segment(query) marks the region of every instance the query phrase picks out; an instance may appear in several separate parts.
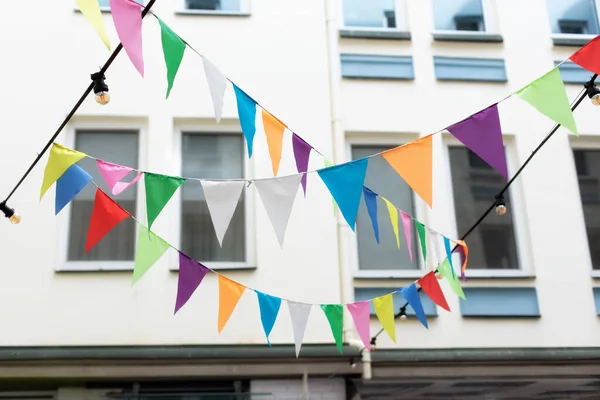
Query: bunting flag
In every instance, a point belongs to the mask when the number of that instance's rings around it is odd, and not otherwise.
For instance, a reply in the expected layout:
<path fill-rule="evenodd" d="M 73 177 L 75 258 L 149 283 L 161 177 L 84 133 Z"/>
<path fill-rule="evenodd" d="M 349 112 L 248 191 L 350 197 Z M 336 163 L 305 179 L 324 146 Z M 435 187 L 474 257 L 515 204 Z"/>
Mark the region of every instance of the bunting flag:
<path fill-rule="evenodd" d="M 150 229 L 153 223 L 178 188 L 187 179 L 183 178 L 145 172 L 146 203 L 147 207 L 148 229 Z"/>
<path fill-rule="evenodd" d="M 133 185 L 141 178 L 143 174 L 140 171 L 131 182 L 122 182 L 120 181 L 131 172 L 134 171 L 132 168 L 108 162 L 103 160 L 97 159 L 96 162 L 97 167 L 104 179 L 108 187 L 113 195 L 117 195 L 123 192 L 124 190 Z"/>
<path fill-rule="evenodd" d="M 413 257 L 412 250 L 412 244 L 411 221 L 411 217 L 403 211 L 399 209 L 401 217 L 404 230 L 405 234 L 405 238 L 411 262 L 412 262 Z"/>
<path fill-rule="evenodd" d="M 199 262 L 190 258 L 182 252 L 179 252 L 179 270 L 177 294 L 175 308 L 175 314 L 187 303 L 206 275 L 210 270 Z"/>
<path fill-rule="evenodd" d="M 444 245 L 446 256 L 450 265 L 451 270 L 454 271 L 453 263 L 452 258 L 452 250 L 450 244 L 450 239 L 443 235 Z"/>
<path fill-rule="evenodd" d="M 320 170 L 318 170 L 319 175 L 329 190 L 348 224 L 354 230 L 364 183 L 368 162 L 367 158 L 358 160 Z"/>
<path fill-rule="evenodd" d="M 301 175 L 291 175 L 289 176 L 267 180 L 259 180 L 253 181 L 257 189 L 268 215 L 281 247 L 283 247 L 285 233 L 301 179 Z"/>
<path fill-rule="evenodd" d="M 422 289 L 429 297 L 434 303 L 448 311 L 451 311 L 448 305 L 444 295 L 439 284 L 438 280 L 435 275 L 435 271 L 431 271 L 425 275 L 417 281 L 417 282 Z"/>
<path fill-rule="evenodd" d="M 132 285 L 136 283 L 166 252 L 171 246 L 161 238 L 144 226 L 140 224 L 139 226 L 136 251 L 135 256 L 134 268 L 132 280 Z"/>
<path fill-rule="evenodd" d="M 86 239 L 86 253 L 94 246 L 111 230 L 123 220 L 131 215 L 123 209 L 115 202 L 106 195 L 99 187 L 96 191 L 94 204 Z"/>
<path fill-rule="evenodd" d="M 216 122 L 219 123 L 221 119 L 223 106 L 224 96 L 227 85 L 227 78 L 210 60 L 203 56 L 202 56 L 206 79 L 208 84 L 215 113 Z"/>
<path fill-rule="evenodd" d="M 384 201 L 386 204 L 388 211 L 393 230 L 396 240 L 398 249 L 400 249 L 399 227 L 398 224 L 398 211 L 396 207 L 389 201 L 385 198 L 381 197 Z"/>
<path fill-rule="evenodd" d="M 272 164 L 273 175 L 276 176 L 277 174 L 282 155 L 282 145 L 284 133 L 286 125 L 267 111 L 263 109 L 262 114 L 263 125 L 266 137 Z"/>
<path fill-rule="evenodd" d="M 427 257 L 426 234 L 425 227 L 422 223 L 416 220 L 414 220 L 415 224 L 418 234 L 423 257 L 425 263 L 427 259 Z"/>
<path fill-rule="evenodd" d="M 367 187 L 363 187 L 363 195 L 367 209 L 372 225 L 374 231 L 374 235 L 377 243 L 379 243 L 379 230 L 377 214 L 377 195 L 369 189 Z"/>
<path fill-rule="evenodd" d="M 110 0 L 109 2 L 114 23 L 117 33 L 122 45 L 131 61 L 142 77 L 144 76 L 143 44 L 142 37 L 142 26 L 141 5 L 133 0 Z"/>
<path fill-rule="evenodd" d="M 440 250 L 438 237 L 439 233 L 434 230 L 430 228 L 426 228 L 429 232 L 428 238 L 430 242 L 433 246 L 434 252 L 432 253 L 433 255 L 433 265 L 434 267 L 438 265 L 439 263 L 443 258 Z"/>
<path fill-rule="evenodd" d="M 239 301 L 239 300 L 246 288 L 246 287 L 220 274 L 218 275 L 219 285 L 219 300 L 218 323 L 218 331 L 220 334 L 229 319 Z"/>
<path fill-rule="evenodd" d="M 251 157 L 253 148 L 253 142 L 256 130 L 256 109 L 257 103 L 242 90 L 237 85 L 233 84 L 237 105 L 239 119 L 242 130 L 247 142 L 248 152 L 248 156 Z"/>
<path fill-rule="evenodd" d="M 351 315 L 355 325 L 357 331 L 362 341 L 366 348 L 370 351 L 370 303 L 371 302 L 367 301 L 354 302 L 356 303 L 347 304 L 347 308 Z"/>
<path fill-rule="evenodd" d="M 205 181 L 204 179 L 201 183 L 210 215 L 220 246 L 222 246 L 223 238 L 226 233 L 246 183 L 245 181 Z"/>
<path fill-rule="evenodd" d="M 466 298 L 463 291 L 457 276 L 452 273 L 448 260 L 446 258 L 438 268 L 439 271 L 448 282 L 452 291 L 458 296 L 463 299 L 467 299 Z"/>
<path fill-rule="evenodd" d="M 298 173 L 304 173 L 301 182 L 304 194 L 306 197 L 307 173 L 310 155 L 310 153 L 313 148 L 300 137 L 294 133 L 292 136 L 292 143 L 296 166 Z"/>
<path fill-rule="evenodd" d="M 449 132 L 483 160 L 500 173 L 507 179 L 507 166 L 501 127 L 499 114 L 497 104 L 495 104 L 447 128 Z"/>
<path fill-rule="evenodd" d="M 464 257 L 461 269 L 461 275 L 464 280 L 465 278 L 465 274 L 468 261 L 469 252 L 468 247 L 465 241 L 463 240 L 455 240 L 454 242 L 460 246 L 464 255 Z"/>
<path fill-rule="evenodd" d="M 168 86 L 166 96 L 168 98 L 173 86 L 174 81 L 183 58 L 185 52 L 186 46 L 185 42 L 168 26 L 159 18 L 155 14 L 155 16 L 159 23 L 161 30 L 161 40 L 164 58 L 166 66 Z"/>
<path fill-rule="evenodd" d="M 600 35 L 598 35 L 584 46 L 570 56 L 570 60 L 582 67 L 596 74 L 600 74 Z"/>
<path fill-rule="evenodd" d="M 328 304 L 326 305 L 321 305 L 321 309 L 322 309 L 326 316 L 328 321 L 338 349 L 343 354 L 343 306 L 338 304 Z"/>
<path fill-rule="evenodd" d="M 411 142 L 402 146 L 383 152 L 382 156 L 418 195 L 432 208 L 432 142 L 433 144 L 432 135 L 428 135 Z"/>
<path fill-rule="evenodd" d="M 111 47 L 109 38 L 103 21 L 102 13 L 99 6 L 98 0 L 76 0 L 76 4 L 81 12 L 100 37 L 103 42 L 109 51 Z"/>
<path fill-rule="evenodd" d="M 271 332 L 278 315 L 280 308 L 282 300 L 281 298 L 269 295 L 259 291 L 255 290 L 258 300 L 261 318 L 261 322 L 267 339 L 268 345 L 271 346 L 269 336 Z"/>
<path fill-rule="evenodd" d="M 92 176 L 76 164 L 72 164 L 56 182 L 55 205 L 55 216 L 92 180 Z"/>
<path fill-rule="evenodd" d="M 515 95 L 521 98 L 535 108 L 544 115 L 565 127 L 575 134 L 578 134 L 574 118 L 565 88 L 558 67 L 556 67 L 541 77 L 535 80 L 515 93 Z"/>
<path fill-rule="evenodd" d="M 411 306 L 420 322 L 427 328 L 428 328 L 426 317 L 419 294 L 416 286 L 414 282 L 409 285 L 403 288 L 399 291 L 402 296 L 408 303 Z"/>
<path fill-rule="evenodd" d="M 295 345 L 295 349 L 296 357 L 299 357 L 299 355 L 307 324 L 311 309 L 312 309 L 312 305 L 298 302 L 287 301 L 291 318 L 292 324 L 294 341 Z"/>
<path fill-rule="evenodd" d="M 59 144 L 54 143 L 51 148 L 47 164 L 45 168 L 40 195 L 40 201 L 47 191 L 66 171 L 71 166 L 87 156 L 86 154 L 78 151 L 67 148 Z"/>
<path fill-rule="evenodd" d="M 376 314 L 383 328 L 388 335 L 395 344 L 396 342 L 395 321 L 394 308 L 393 297 L 391 293 L 387 295 L 375 298 L 372 301 Z"/>

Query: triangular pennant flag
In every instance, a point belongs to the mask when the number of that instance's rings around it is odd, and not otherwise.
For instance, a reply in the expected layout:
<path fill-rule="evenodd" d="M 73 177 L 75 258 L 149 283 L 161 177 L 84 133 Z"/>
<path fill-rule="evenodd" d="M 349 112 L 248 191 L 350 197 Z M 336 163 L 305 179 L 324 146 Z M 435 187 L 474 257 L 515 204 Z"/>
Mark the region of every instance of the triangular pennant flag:
<path fill-rule="evenodd" d="M 411 217 L 403 211 L 399 209 L 400 213 L 402 222 L 405 234 L 405 237 L 409 254 L 409 256 L 412 263 L 413 256 L 412 251 L 412 244 L 411 221 Z"/>
<path fill-rule="evenodd" d="M 297 302 L 287 301 L 292 322 L 294 342 L 295 342 L 295 347 L 296 357 L 300 356 L 299 355 L 307 324 L 310 313 L 312 306 L 311 304 L 299 303 Z"/>
<path fill-rule="evenodd" d="M 450 309 L 436 277 L 434 270 L 425 275 L 417 281 L 418 284 L 434 303 L 450 312 Z"/>
<path fill-rule="evenodd" d="M 526 86 L 514 94 L 527 102 L 541 113 L 545 115 L 549 118 L 565 127 L 575 134 L 578 134 L 574 118 L 564 84 L 561 77 L 558 67 L 556 67 L 541 77 L 533 81 Z"/>
<path fill-rule="evenodd" d="M 214 181 L 202 180 L 201 183 L 212 222 L 220 245 L 222 246 L 222 242 L 232 218 L 245 185 L 246 181 Z"/>
<path fill-rule="evenodd" d="M 364 183 L 366 173 L 368 164 L 367 158 L 358 160 L 323 169 L 318 171 L 319 175 L 327 187 L 341 211 L 345 219 L 352 229 L 354 230 Z"/>
<path fill-rule="evenodd" d="M 447 259 L 442 262 L 438 268 L 439 271 L 449 283 L 450 287 L 454 293 L 463 299 L 467 299 L 466 298 L 463 291 L 457 276 L 453 275 L 451 271 L 449 263 Z"/>
<path fill-rule="evenodd" d="M 139 172 L 131 182 L 121 182 L 122 179 L 130 173 L 133 169 L 129 167 L 111 163 L 103 160 L 97 159 L 96 162 L 98 168 L 112 194 L 117 195 L 121 193 L 126 189 L 136 183 L 142 177 L 143 173 Z"/>
<path fill-rule="evenodd" d="M 395 323 L 394 306 L 392 293 L 384 296 L 378 297 L 373 299 L 372 302 L 374 306 L 375 312 L 383 328 L 388 335 L 395 344 L 396 342 Z"/>
<path fill-rule="evenodd" d="M 293 152 L 295 159 L 297 171 L 300 173 L 305 173 L 308 169 L 310 154 L 312 147 L 307 143 L 300 137 L 293 132 L 292 137 Z M 301 182 L 304 194 L 306 196 L 307 174 L 303 174 Z"/>
<path fill-rule="evenodd" d="M 171 246 L 161 238 L 144 226 L 139 224 L 137 243 L 133 275 L 132 280 L 132 284 L 134 284 L 160 259 Z"/>
<path fill-rule="evenodd" d="M 400 293 L 403 297 L 413 309 L 417 317 L 424 326 L 428 328 L 426 317 L 419 294 L 417 289 L 415 283 L 411 283 L 410 285 L 405 287 L 400 290 Z"/>
<path fill-rule="evenodd" d="M 91 175 L 74 163 L 72 166 L 68 168 L 62 176 L 56 181 L 55 208 L 55 216 L 92 180 Z"/>
<path fill-rule="evenodd" d="M 131 216 L 128 212 L 123 209 L 115 202 L 106 195 L 103 191 L 98 188 L 95 195 L 94 207 L 92 213 L 86 239 L 86 253 L 94 246 L 111 230 L 124 219 Z"/>
<path fill-rule="evenodd" d="M 386 199 L 384 197 L 380 197 L 385 201 L 388 211 L 393 230 L 397 242 L 397 246 L 399 250 L 400 248 L 399 228 L 398 221 L 398 211 L 394 205 Z"/>
<path fill-rule="evenodd" d="M 377 215 L 377 195 L 369 189 L 367 187 L 363 187 L 363 195 L 367 209 L 372 225 L 376 242 L 379 243 L 379 231 Z"/>
<path fill-rule="evenodd" d="M 159 23 L 161 30 L 161 40 L 164 58 L 166 66 L 168 86 L 166 96 L 168 98 L 173 86 L 174 81 L 184 55 L 186 47 L 185 42 L 167 25 L 159 18 L 155 16 Z"/>
<path fill-rule="evenodd" d="M 264 180 L 258 180 L 254 181 L 261 199 L 264 205 L 279 242 L 282 247 L 283 245 L 285 233 L 302 175 L 291 175 L 286 177 Z"/>
<path fill-rule="evenodd" d="M 263 125 L 266 137 L 272 164 L 272 168 L 274 176 L 277 175 L 282 153 L 282 147 L 283 137 L 286 125 L 267 111 L 263 109 L 262 114 Z"/>
<path fill-rule="evenodd" d="M 269 338 L 271 332 L 278 315 L 279 310 L 281 305 L 282 299 L 274 296 L 269 295 L 259 291 L 255 290 L 258 300 L 261 318 L 261 321 L 269 346 L 271 345 Z"/>
<path fill-rule="evenodd" d="M 450 265 L 451 270 L 454 271 L 452 256 L 452 250 L 450 244 L 450 239 L 445 236 L 442 235 L 443 237 L 446 256 Z"/>
<path fill-rule="evenodd" d="M 439 233 L 431 228 L 427 228 L 429 232 L 428 238 L 430 242 L 433 246 L 434 252 L 432 253 L 433 255 L 433 264 L 434 268 L 436 267 L 443 258 L 441 252 L 439 245 L 439 239 L 438 237 Z"/>
<path fill-rule="evenodd" d="M 135 1 L 131 0 L 110 0 L 110 4 L 111 12 L 116 30 L 121 43 L 131 61 L 143 78 L 144 75 L 143 43 L 142 38 L 142 26 L 141 5 Z"/>
<path fill-rule="evenodd" d="M 87 156 L 86 154 L 78 151 L 67 148 L 59 144 L 55 143 L 52 146 L 44 173 L 40 195 L 40 199 L 42 199 L 47 190 L 61 177 L 69 167 Z"/>
<path fill-rule="evenodd" d="M 219 285 L 219 300 L 218 323 L 218 332 L 220 333 L 226 324 L 239 301 L 239 300 L 246 288 L 246 287 L 220 274 L 218 275 Z"/>
<path fill-rule="evenodd" d="M 343 354 L 343 306 L 336 304 L 329 304 L 327 305 L 321 305 L 321 309 L 322 309 L 326 316 L 328 321 L 338 349 Z"/>
<path fill-rule="evenodd" d="M 464 256 L 464 257 L 461 269 L 461 275 L 462 279 L 465 279 L 465 274 L 468 262 L 469 251 L 466 242 L 463 240 L 455 240 L 454 242 L 460 246 L 461 246 L 462 252 Z"/>
<path fill-rule="evenodd" d="M 483 160 L 500 173 L 507 179 L 507 166 L 501 127 L 499 114 L 497 104 L 495 104 L 447 128 L 449 132 Z"/>
<path fill-rule="evenodd" d="M 368 350 L 370 350 L 370 303 L 367 299 L 367 301 L 363 301 L 347 304 L 347 307 L 351 315 L 358 333 L 363 343 Z"/>
<path fill-rule="evenodd" d="M 422 252 L 424 261 L 425 263 L 427 259 L 426 232 L 425 227 L 422 223 L 416 220 L 414 220 L 415 224 L 418 234 Z"/>
<path fill-rule="evenodd" d="M 218 124 L 220 122 L 222 115 L 224 96 L 227 85 L 227 78 L 210 60 L 203 56 L 203 61 L 206 79 L 209 87 L 215 113 L 215 117 Z"/>
<path fill-rule="evenodd" d="M 160 213 L 176 191 L 186 179 L 179 177 L 175 177 L 145 172 L 145 180 L 146 198 L 148 225 L 148 229 L 150 229 L 154 221 Z"/>
<path fill-rule="evenodd" d="M 247 142 L 248 154 L 251 158 L 253 149 L 253 142 L 256 131 L 256 109 L 257 103 L 242 90 L 237 85 L 233 84 L 237 105 L 239 119 L 242 130 Z"/>
<path fill-rule="evenodd" d="M 570 56 L 570 60 L 582 67 L 596 74 L 600 74 L 600 35 L 598 35 L 584 46 L 572 55 Z"/>
<path fill-rule="evenodd" d="M 104 24 L 103 19 L 98 0 L 76 0 L 76 3 L 79 8 L 81 12 L 86 18 L 90 24 L 95 30 L 98 34 L 109 51 L 110 49 L 110 43 L 108 35 Z"/>
<path fill-rule="evenodd" d="M 432 135 L 428 135 L 399 147 L 383 152 L 382 156 L 418 195 L 432 208 Z"/>
<path fill-rule="evenodd" d="M 182 252 L 179 252 L 179 270 L 177 294 L 174 314 L 177 313 L 187 302 L 191 297 L 209 271 L 209 269 L 197 261 L 190 258 Z"/>

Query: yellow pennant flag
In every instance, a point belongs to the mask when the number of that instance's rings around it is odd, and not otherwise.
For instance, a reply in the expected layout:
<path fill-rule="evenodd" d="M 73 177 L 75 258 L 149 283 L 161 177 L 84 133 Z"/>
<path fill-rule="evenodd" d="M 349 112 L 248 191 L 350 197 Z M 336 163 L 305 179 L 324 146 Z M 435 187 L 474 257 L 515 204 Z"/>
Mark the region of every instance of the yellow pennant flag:
<path fill-rule="evenodd" d="M 219 288 L 219 300 L 218 323 L 218 332 L 220 333 L 226 324 L 237 304 L 246 287 L 219 274 L 218 276 Z"/>
<path fill-rule="evenodd" d="M 396 207 L 389 201 L 385 198 L 381 197 L 385 202 L 387 206 L 391 222 L 396 239 L 398 248 L 399 250 L 400 248 L 399 230 L 398 219 L 398 211 Z"/>
<path fill-rule="evenodd" d="M 59 144 L 54 143 L 51 149 L 47 164 L 44 173 L 40 196 L 40 200 L 49 188 L 64 174 L 66 170 L 74 164 L 87 156 L 86 154 L 72 149 L 67 148 Z"/>
<path fill-rule="evenodd" d="M 393 295 L 389 294 L 384 296 L 379 297 L 372 300 L 376 314 L 384 329 L 395 344 L 396 342 L 394 310 Z"/>
<path fill-rule="evenodd" d="M 98 0 L 76 0 L 76 3 L 79 8 L 81 12 L 86 18 L 90 24 L 96 31 L 105 45 L 110 51 L 110 43 L 108 35 L 105 28 L 101 11 L 99 5 Z"/>

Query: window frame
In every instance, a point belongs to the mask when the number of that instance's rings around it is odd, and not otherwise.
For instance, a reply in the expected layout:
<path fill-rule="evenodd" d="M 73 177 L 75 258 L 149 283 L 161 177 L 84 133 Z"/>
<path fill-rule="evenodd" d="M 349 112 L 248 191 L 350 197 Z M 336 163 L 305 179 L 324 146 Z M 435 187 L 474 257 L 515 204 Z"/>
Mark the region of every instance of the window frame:
<path fill-rule="evenodd" d="M 246 156 L 245 138 L 239 127 L 239 123 L 222 120 L 219 124 L 177 124 L 174 129 L 173 144 L 172 170 L 177 176 L 182 174 L 182 143 L 183 133 L 191 133 L 199 135 L 210 134 L 239 135 L 243 140 L 244 146 L 243 150 L 244 158 L 244 177 L 253 177 L 253 166 L 251 160 Z M 244 191 L 245 217 L 245 262 L 225 262 L 197 260 L 213 270 L 247 270 L 256 268 L 256 226 L 255 217 L 256 191 L 251 188 Z M 181 240 L 181 211 L 182 204 L 181 190 L 177 190 L 170 201 L 175 223 L 168 224 L 171 226 L 170 235 L 177 248 L 180 248 Z M 179 257 L 173 251 L 169 261 L 169 267 L 171 271 L 179 271 Z"/>
<path fill-rule="evenodd" d="M 99 4 L 100 11 L 103 13 L 110 13 L 111 11 L 109 6 L 103 6 Z M 143 7 L 147 5 L 149 0 L 141 0 L 139 1 Z M 74 10 L 79 13 L 81 13 L 79 7 L 78 8 L 75 4 L 74 6 Z M 137 1 L 139 0 L 135 0 L 133 1 Z"/>
<path fill-rule="evenodd" d="M 147 127 L 143 120 L 129 119 L 109 119 L 98 117 L 79 119 L 69 125 L 66 131 L 63 144 L 68 147 L 74 148 L 77 131 L 122 131 L 138 131 L 138 169 L 144 170 L 147 163 Z M 108 271 L 134 271 L 134 260 L 128 261 L 68 261 L 68 252 L 70 229 L 71 203 L 68 203 L 58 216 L 58 257 L 55 272 L 80 272 L 91 271 L 95 272 Z M 146 210 L 145 201 L 145 186 L 141 181 L 128 190 L 136 190 L 136 215 L 145 215 Z M 135 233 L 137 238 L 137 227 Z"/>
<path fill-rule="evenodd" d="M 341 31 L 375 32 L 409 32 L 407 13 L 407 7 L 406 0 L 393 0 L 396 25 L 394 28 L 384 27 L 365 27 L 345 25 L 344 16 L 344 0 L 341 0 L 338 12 L 339 18 L 339 25 L 338 29 Z"/>
<path fill-rule="evenodd" d="M 599 35 L 591 34 L 576 34 L 556 33 L 552 32 L 551 24 L 550 20 L 549 9 L 547 1 L 545 3 L 547 14 L 547 20 L 549 25 L 550 32 L 550 36 L 552 40 L 554 45 L 579 46 L 585 45 L 588 42 L 593 39 Z M 598 27 L 600 30 L 600 0 L 594 0 L 595 5 L 596 9 L 596 19 L 598 23 Z"/>
<path fill-rule="evenodd" d="M 494 3 L 493 0 L 480 0 L 482 5 L 484 24 L 486 29 L 483 31 L 469 31 L 445 30 L 437 29 L 435 23 L 434 0 L 430 0 L 432 29 L 432 36 L 437 40 L 471 41 L 494 42 L 502 42 L 502 37 L 499 31 L 499 26 L 496 18 L 495 8 L 497 3 Z"/>
<path fill-rule="evenodd" d="M 204 10 L 194 10 L 186 8 L 185 4 L 185 0 L 174 0 L 175 4 L 175 14 L 186 15 L 209 15 L 220 16 L 250 16 L 251 12 L 251 7 L 250 0 L 240 0 L 240 11 L 226 11 Z"/>

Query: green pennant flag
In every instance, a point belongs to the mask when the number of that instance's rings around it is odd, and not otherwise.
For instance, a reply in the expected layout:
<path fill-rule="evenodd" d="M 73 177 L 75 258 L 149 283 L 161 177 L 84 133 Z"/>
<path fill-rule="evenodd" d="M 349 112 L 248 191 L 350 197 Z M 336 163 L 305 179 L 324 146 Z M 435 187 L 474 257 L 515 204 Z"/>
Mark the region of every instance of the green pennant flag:
<path fill-rule="evenodd" d="M 327 158 L 328 157 L 323 156 L 324 164 L 325 162 L 325 167 L 327 168 L 331 167 L 335 165 L 332 161 Z M 334 217 L 337 216 L 337 205 L 332 195 L 332 200 Z"/>
<path fill-rule="evenodd" d="M 167 72 L 168 85 L 166 97 L 168 98 L 174 82 L 175 77 L 182 61 L 186 47 L 185 42 L 173 31 L 160 18 L 156 17 L 159 23 L 161 30 L 161 36 L 162 46 Z"/>
<path fill-rule="evenodd" d="M 556 67 L 541 77 L 533 81 L 526 86 L 514 94 L 527 102 L 541 113 L 567 128 L 576 135 L 578 134 L 576 125 L 568 98 L 558 67 Z"/>
<path fill-rule="evenodd" d="M 461 286 L 457 275 L 453 273 L 450 265 L 448 259 L 445 259 L 438 267 L 439 271 L 448 282 L 452 291 L 462 299 L 466 300 L 464 293 Z"/>
<path fill-rule="evenodd" d="M 331 328 L 338 350 L 343 354 L 343 306 L 341 305 L 329 304 L 331 305 L 321 305 L 321 308 L 324 312 L 327 318 Z"/>
<path fill-rule="evenodd" d="M 426 241 L 426 235 L 425 226 L 421 223 L 415 219 L 415 224 L 418 234 L 420 242 L 422 252 L 424 261 L 426 261 L 427 252 Z"/>
<path fill-rule="evenodd" d="M 144 226 L 140 224 L 139 228 L 133 275 L 132 284 L 135 284 L 162 256 L 166 252 L 170 246 L 161 238 L 149 230 Z"/>
<path fill-rule="evenodd" d="M 178 188 L 186 180 L 183 178 L 144 172 L 145 185 L 146 191 L 147 219 L 148 217 L 148 229 L 150 229 L 154 221 Z"/>

